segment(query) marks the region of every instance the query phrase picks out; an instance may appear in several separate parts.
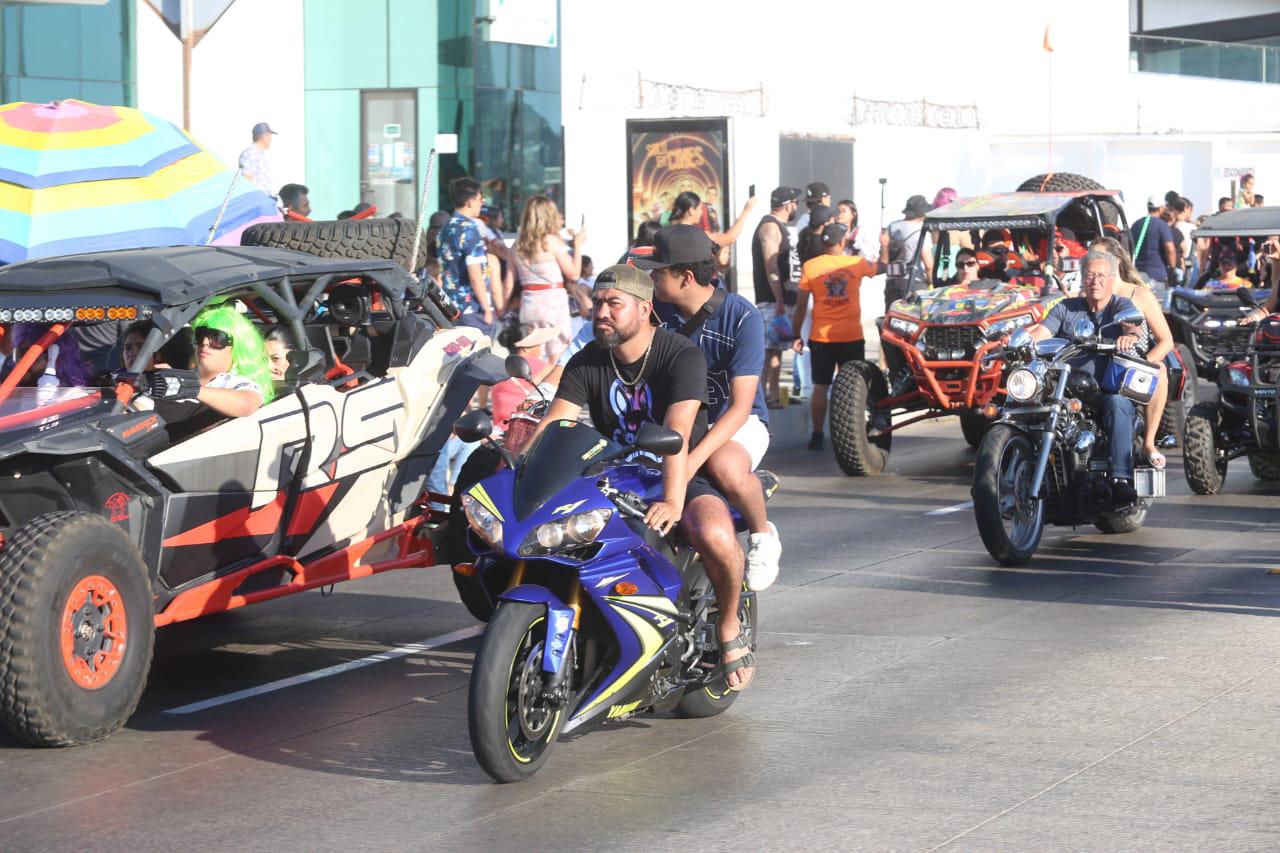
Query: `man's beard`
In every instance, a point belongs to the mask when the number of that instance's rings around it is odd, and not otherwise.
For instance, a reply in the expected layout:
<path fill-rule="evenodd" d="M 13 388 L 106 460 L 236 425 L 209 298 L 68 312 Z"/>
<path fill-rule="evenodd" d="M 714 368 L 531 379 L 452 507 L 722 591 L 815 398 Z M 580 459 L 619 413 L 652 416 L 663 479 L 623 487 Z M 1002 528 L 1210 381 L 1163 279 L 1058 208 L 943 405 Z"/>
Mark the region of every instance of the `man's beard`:
<path fill-rule="evenodd" d="M 638 325 L 632 329 L 625 331 L 613 326 L 602 327 L 593 324 L 593 338 L 601 346 L 606 349 L 612 350 L 634 337 L 639 330 Z"/>

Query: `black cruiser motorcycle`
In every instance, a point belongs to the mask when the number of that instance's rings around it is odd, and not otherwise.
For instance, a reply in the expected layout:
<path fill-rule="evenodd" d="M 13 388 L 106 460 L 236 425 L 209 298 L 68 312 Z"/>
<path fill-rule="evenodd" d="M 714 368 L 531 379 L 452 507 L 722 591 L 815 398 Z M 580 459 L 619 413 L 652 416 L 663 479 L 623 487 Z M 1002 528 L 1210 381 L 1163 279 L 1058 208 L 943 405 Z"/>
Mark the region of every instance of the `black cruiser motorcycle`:
<path fill-rule="evenodd" d="M 988 552 L 1003 565 L 1019 565 L 1033 557 L 1046 524 L 1073 526 L 1092 524 L 1105 533 L 1127 533 L 1141 528 L 1152 498 L 1165 496 L 1164 470 L 1134 466 L 1136 500 L 1117 494 L 1112 486 L 1108 447 L 1099 407 L 1103 390 L 1125 396 L 1138 404 L 1135 428 L 1135 460 L 1140 456 L 1145 410 L 1160 380 L 1158 366 L 1118 351 L 1114 342 L 1102 339 L 1092 323 L 1083 319 L 1072 331 L 1072 340 L 1054 338 L 1035 343 L 1025 328 L 1014 331 L 1000 356 L 1006 359 L 1006 401 L 1002 408 L 990 403 L 988 416 L 997 419 L 985 434 L 977 453 L 972 493 L 977 526 Z M 1110 366 L 1099 379 L 1070 365 L 1071 360 L 1086 354 L 1110 354 Z M 1136 309 L 1119 313 L 1116 323 L 1141 323 L 1142 314 Z"/>

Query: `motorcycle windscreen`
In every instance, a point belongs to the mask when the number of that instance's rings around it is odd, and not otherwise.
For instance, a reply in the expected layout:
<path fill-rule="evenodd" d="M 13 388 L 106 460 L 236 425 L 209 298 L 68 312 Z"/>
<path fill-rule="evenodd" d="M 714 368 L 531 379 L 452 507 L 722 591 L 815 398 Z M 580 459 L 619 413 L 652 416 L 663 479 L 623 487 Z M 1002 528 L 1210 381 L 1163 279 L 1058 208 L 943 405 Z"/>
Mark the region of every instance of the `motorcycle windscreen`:
<path fill-rule="evenodd" d="M 558 420 L 548 425 L 529 447 L 522 464 L 516 474 L 514 488 L 514 508 L 518 519 L 525 519 L 580 476 L 590 464 L 621 449 L 621 445 L 602 436 L 592 428 L 574 421 Z"/>

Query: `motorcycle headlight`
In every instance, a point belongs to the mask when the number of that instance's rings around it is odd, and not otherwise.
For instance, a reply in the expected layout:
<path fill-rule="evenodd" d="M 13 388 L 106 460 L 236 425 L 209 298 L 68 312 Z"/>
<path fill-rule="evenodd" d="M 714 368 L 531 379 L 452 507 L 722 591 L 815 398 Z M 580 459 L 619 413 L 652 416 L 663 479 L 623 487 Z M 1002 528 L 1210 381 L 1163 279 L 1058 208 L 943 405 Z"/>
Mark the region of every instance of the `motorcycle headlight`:
<path fill-rule="evenodd" d="M 997 332 L 1001 334 L 1008 334 L 1016 329 L 1026 327 L 1032 325 L 1034 321 L 1032 314 L 1028 313 L 1024 313 L 992 323 L 988 328 L 988 332 Z"/>
<path fill-rule="evenodd" d="M 896 317 L 889 317 L 889 323 L 890 329 L 904 336 L 909 337 L 913 336 L 920 328 L 920 324 L 915 322 Z"/>
<path fill-rule="evenodd" d="M 500 550 L 502 543 L 502 521 L 481 502 L 469 494 L 463 494 L 461 502 L 469 524 L 483 540 L 496 550 Z"/>
<path fill-rule="evenodd" d="M 1009 398 L 1017 402 L 1025 402 L 1034 398 L 1041 391 L 1041 379 L 1032 371 L 1025 368 L 1019 368 L 1010 373 L 1006 382 L 1006 388 Z"/>
<path fill-rule="evenodd" d="M 531 531 L 519 548 L 519 554 L 524 557 L 546 556 L 594 542 L 604 529 L 612 515 L 612 509 L 598 508 L 573 515 L 567 518 L 542 524 Z"/>

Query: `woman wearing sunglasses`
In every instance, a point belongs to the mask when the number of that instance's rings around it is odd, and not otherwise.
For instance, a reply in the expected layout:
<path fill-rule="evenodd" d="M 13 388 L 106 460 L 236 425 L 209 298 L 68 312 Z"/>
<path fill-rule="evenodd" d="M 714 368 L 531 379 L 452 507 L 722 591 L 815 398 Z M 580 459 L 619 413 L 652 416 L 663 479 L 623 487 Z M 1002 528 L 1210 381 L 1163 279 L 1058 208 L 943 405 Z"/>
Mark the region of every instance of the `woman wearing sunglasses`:
<path fill-rule="evenodd" d="M 155 400 L 196 400 L 218 413 L 230 417 L 239 417 L 251 414 L 274 397 L 274 391 L 267 352 L 263 338 L 250 321 L 231 306 L 204 308 L 192 321 L 195 350 L 195 370 L 157 370 L 144 373 L 140 389 Z"/>
<path fill-rule="evenodd" d="M 963 248 L 957 252 L 955 260 L 956 274 L 952 281 L 953 285 L 971 285 L 980 278 L 980 265 L 976 254 L 973 249 Z"/>

